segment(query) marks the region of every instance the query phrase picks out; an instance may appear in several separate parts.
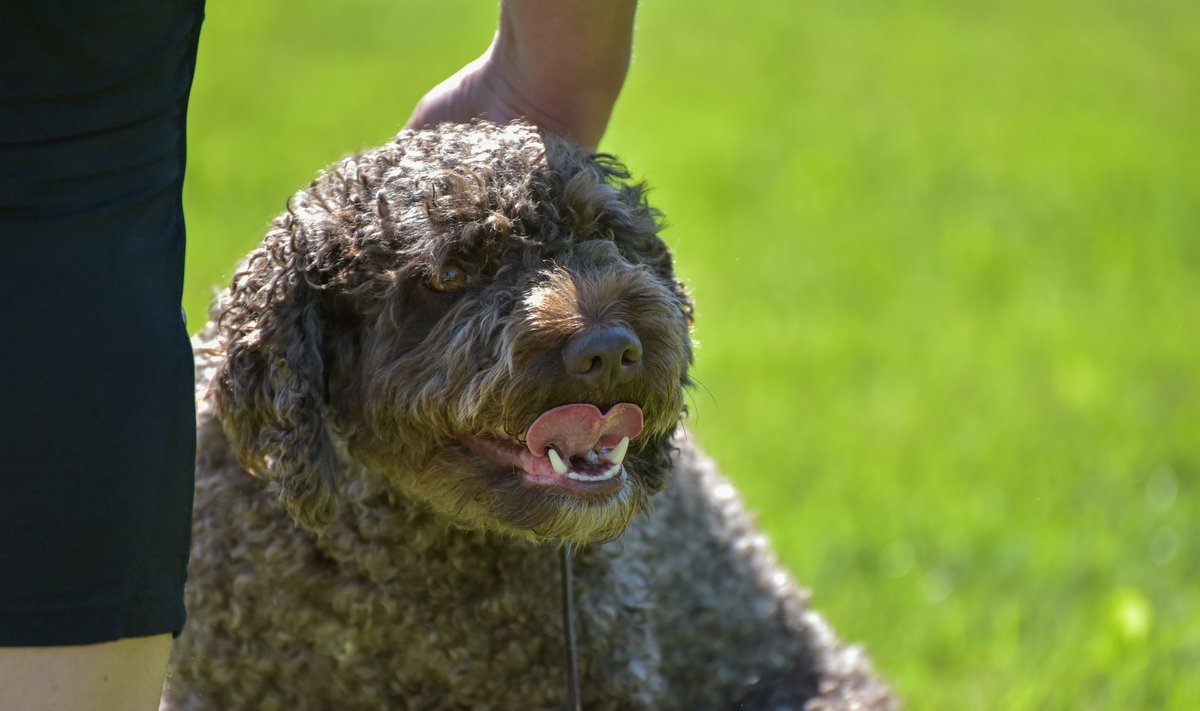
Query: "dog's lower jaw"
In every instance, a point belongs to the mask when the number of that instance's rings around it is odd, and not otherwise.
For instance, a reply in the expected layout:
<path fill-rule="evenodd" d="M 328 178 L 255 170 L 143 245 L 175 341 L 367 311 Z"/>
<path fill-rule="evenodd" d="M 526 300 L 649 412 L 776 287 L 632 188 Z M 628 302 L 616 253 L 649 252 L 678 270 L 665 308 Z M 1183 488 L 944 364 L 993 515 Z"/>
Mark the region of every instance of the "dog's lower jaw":
<path fill-rule="evenodd" d="M 630 444 L 627 436 L 612 447 L 599 448 L 583 456 L 566 459 L 552 447 L 547 447 L 545 456 L 534 455 L 528 447 L 493 436 L 464 434 L 458 437 L 459 442 L 471 452 L 494 465 L 502 472 L 511 472 L 529 490 L 587 502 L 599 503 L 619 493 L 629 483 L 629 474 L 622 462 Z"/>
<path fill-rule="evenodd" d="M 610 542 L 621 535 L 635 515 L 643 509 L 643 496 L 634 482 L 627 478 L 616 490 L 599 500 L 582 499 L 574 495 L 548 494 L 540 490 L 534 490 L 522 506 L 519 499 L 505 502 L 505 506 L 484 511 L 481 516 L 471 522 L 470 527 L 497 532 L 533 543 L 592 545 Z"/>
<path fill-rule="evenodd" d="M 632 455 L 613 489 L 602 496 L 584 497 L 545 486 L 529 486 L 522 472 L 501 468 L 455 444 L 437 450 L 420 465 L 399 469 L 384 456 L 362 461 L 363 469 L 370 471 L 375 497 L 385 497 L 398 507 L 423 509 L 434 519 L 441 519 L 443 527 L 491 532 L 532 543 L 570 543 L 588 545 L 611 541 L 621 534 L 635 515 L 646 508 L 650 493 L 639 472 L 642 463 Z M 356 512 L 354 501 L 345 501 L 342 519 L 347 525 L 356 525 L 353 519 L 361 515 L 374 516 L 379 512 Z"/>
<path fill-rule="evenodd" d="M 559 505 L 554 515 L 531 531 L 538 542 L 568 542 L 581 545 L 595 545 L 609 542 L 619 537 L 625 530 L 640 508 L 634 501 L 635 496 L 628 484 L 602 504 L 582 502 L 572 499 Z"/>

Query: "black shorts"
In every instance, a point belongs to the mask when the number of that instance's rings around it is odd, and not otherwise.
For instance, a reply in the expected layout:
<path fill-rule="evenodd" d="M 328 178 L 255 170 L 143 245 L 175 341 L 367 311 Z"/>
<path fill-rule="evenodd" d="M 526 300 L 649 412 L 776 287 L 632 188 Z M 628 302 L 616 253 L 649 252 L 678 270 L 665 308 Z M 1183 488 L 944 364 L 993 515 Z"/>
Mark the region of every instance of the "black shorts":
<path fill-rule="evenodd" d="M 181 196 L 184 166 L 186 110 L 203 7 L 194 0 L 49 1 L 11 4 L 0 27 L 0 338 L 0 646 L 76 645 L 176 632 L 184 625 L 183 593 L 189 543 L 195 440 L 192 357 L 181 312 L 184 236 Z"/>

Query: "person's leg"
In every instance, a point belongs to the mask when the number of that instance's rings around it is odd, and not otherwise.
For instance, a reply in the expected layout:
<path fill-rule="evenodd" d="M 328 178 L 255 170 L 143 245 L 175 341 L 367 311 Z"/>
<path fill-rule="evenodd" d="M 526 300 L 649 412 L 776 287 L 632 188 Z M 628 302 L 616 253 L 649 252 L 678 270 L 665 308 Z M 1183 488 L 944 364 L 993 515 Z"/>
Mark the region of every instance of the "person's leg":
<path fill-rule="evenodd" d="M 0 247 L 5 275 L 0 281 L 0 592 L 0 709 L 153 709 L 162 686 L 172 633 L 182 629 L 195 439 L 191 353 L 180 316 L 184 239 L 182 204 L 186 112 L 204 0 L 130 0 L 114 3 L 63 0 L 6 6 L 0 36 L 0 211 Z"/>
<path fill-rule="evenodd" d="M 158 705 L 171 646 L 171 634 L 121 640 L 99 644 L 64 647 L 0 648 L 0 709 L 20 709 L 24 711 L 62 711 L 72 709 L 87 709 L 91 711 L 153 711 Z"/>

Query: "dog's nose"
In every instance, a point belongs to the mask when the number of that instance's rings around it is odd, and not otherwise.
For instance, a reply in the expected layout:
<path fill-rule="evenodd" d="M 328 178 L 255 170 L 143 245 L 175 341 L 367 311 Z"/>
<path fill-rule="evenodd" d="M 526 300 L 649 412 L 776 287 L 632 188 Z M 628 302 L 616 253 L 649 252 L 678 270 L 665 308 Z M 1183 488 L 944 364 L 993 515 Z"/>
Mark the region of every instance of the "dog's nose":
<path fill-rule="evenodd" d="M 567 373 L 574 377 L 602 387 L 606 387 L 629 382 L 641 367 L 642 345 L 636 334 L 627 326 L 610 326 L 582 333 L 571 339 L 562 350 L 562 357 Z"/>

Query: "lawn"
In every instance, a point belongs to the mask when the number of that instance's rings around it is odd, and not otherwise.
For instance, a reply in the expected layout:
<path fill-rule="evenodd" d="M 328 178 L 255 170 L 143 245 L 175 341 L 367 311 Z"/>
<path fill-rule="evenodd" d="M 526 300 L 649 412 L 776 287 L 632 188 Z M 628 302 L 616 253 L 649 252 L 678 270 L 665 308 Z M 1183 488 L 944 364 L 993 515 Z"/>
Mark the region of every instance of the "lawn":
<path fill-rule="evenodd" d="M 1185 1 L 842 2 L 741 4 L 676 0 L 647 0 L 640 11 L 634 65 L 604 144 L 654 186 L 653 197 L 669 218 L 666 238 L 697 301 L 697 381 L 691 404 L 692 427 L 757 510 L 781 556 L 843 636 L 863 643 L 912 709 L 1200 709 L 1200 4 Z M 197 329 L 211 295 L 292 192 L 328 162 L 393 135 L 421 93 L 483 49 L 494 26 L 495 6 L 466 0 L 210 3 L 192 104 L 186 205 L 190 227 L 186 307 Z"/>

